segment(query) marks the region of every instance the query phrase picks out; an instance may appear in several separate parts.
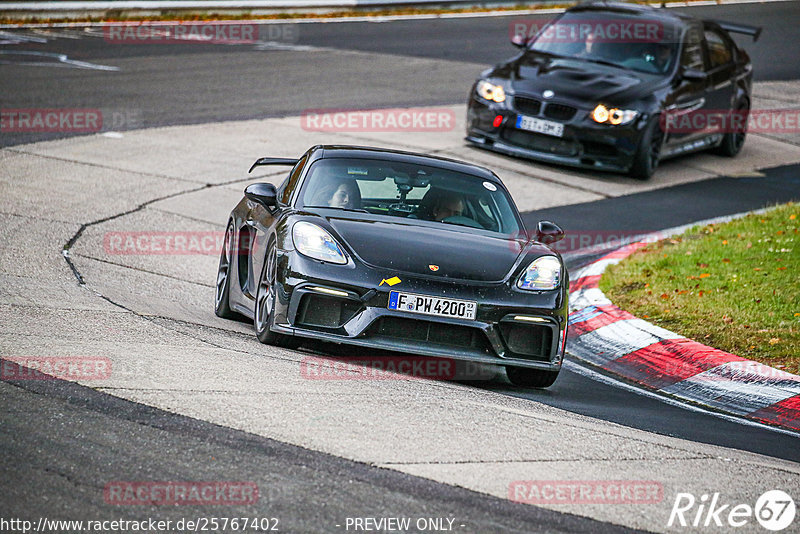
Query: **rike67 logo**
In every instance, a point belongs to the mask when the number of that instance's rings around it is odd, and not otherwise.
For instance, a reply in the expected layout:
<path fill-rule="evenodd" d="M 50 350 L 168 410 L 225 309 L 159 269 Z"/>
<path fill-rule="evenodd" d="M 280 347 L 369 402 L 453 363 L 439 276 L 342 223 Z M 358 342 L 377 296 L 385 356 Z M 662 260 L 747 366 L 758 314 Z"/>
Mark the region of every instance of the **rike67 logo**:
<path fill-rule="evenodd" d="M 764 529 L 777 532 L 785 529 L 794 523 L 796 512 L 796 506 L 791 496 L 782 490 L 770 490 L 761 495 L 756 501 L 754 506 L 744 503 L 734 504 L 725 502 L 719 493 L 701 495 L 699 499 L 690 493 L 677 493 L 666 527 L 689 527 L 730 529 L 747 526 L 755 519 Z"/>

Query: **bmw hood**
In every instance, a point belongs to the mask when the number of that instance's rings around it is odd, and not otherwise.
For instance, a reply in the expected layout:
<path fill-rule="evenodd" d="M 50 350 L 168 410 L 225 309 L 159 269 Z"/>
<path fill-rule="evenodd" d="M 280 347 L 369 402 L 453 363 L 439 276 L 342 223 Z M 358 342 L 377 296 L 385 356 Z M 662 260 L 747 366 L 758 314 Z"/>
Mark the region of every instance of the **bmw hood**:
<path fill-rule="evenodd" d="M 546 90 L 553 91 L 556 98 L 586 102 L 626 100 L 637 100 L 650 94 L 663 78 L 659 76 L 589 62 L 578 59 L 553 58 L 528 51 L 509 63 L 497 67 L 489 72 L 489 76 L 508 80 L 514 93 L 540 95 Z"/>
<path fill-rule="evenodd" d="M 522 240 L 501 236 L 492 236 L 481 233 L 466 232 L 458 227 L 437 223 L 431 225 L 387 222 L 375 220 L 358 220 L 331 217 L 327 220 L 336 233 L 357 256 L 370 265 L 392 271 L 456 279 L 492 282 L 503 281 L 514 266 L 524 244 Z"/>

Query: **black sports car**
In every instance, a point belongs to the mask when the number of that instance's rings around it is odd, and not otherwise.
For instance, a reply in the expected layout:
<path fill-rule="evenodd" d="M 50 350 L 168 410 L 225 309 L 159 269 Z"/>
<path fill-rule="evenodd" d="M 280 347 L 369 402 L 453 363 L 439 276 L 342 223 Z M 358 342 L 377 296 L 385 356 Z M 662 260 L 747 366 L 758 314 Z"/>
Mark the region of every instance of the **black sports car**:
<path fill-rule="evenodd" d="M 518 156 L 579 167 L 629 173 L 640 179 L 650 179 L 660 159 L 711 148 L 726 156 L 735 156 L 743 146 L 751 100 L 752 67 L 748 55 L 731 39 L 729 32 L 745 33 L 757 40 L 761 29 L 746 25 L 695 19 L 670 10 L 626 3 L 594 2 L 571 8 L 530 38 L 525 32 L 512 34 L 512 41 L 523 53 L 484 72 L 473 86 L 468 99 L 467 140 L 487 149 Z"/>
<path fill-rule="evenodd" d="M 238 313 L 253 319 L 258 340 L 287 347 L 305 338 L 506 366 L 510 381 L 521 386 L 546 387 L 555 381 L 561 366 L 566 340 L 568 275 L 559 254 L 546 245 L 564 237 L 561 228 L 545 220 L 528 236 L 515 204 L 499 178 L 487 169 L 448 159 L 381 149 L 337 146 L 314 146 L 299 159 L 261 158 L 254 165 L 288 165 L 293 167 L 279 188 L 267 183 L 250 184 L 229 218 L 216 286 L 216 315 L 229 318 Z"/>

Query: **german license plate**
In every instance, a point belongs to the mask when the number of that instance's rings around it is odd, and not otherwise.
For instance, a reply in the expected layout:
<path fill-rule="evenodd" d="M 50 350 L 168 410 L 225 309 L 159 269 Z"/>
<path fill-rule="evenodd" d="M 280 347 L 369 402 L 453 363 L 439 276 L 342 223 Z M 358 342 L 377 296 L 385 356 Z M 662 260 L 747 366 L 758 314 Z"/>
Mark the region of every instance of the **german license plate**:
<path fill-rule="evenodd" d="M 473 301 L 462 300 L 407 293 L 395 291 L 391 291 L 389 298 L 388 309 L 420 314 L 444 317 L 451 317 L 474 320 L 476 316 L 477 306 L 477 302 Z"/>
<path fill-rule="evenodd" d="M 564 125 L 557 122 L 544 120 L 523 115 L 517 115 L 516 128 L 525 130 L 558 137 L 563 137 Z"/>

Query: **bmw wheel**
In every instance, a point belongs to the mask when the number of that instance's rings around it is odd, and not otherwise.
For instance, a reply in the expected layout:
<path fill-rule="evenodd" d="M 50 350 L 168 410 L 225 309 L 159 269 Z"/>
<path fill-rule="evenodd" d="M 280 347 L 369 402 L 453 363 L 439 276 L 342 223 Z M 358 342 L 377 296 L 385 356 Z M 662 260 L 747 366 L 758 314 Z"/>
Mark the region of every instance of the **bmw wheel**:
<path fill-rule="evenodd" d="M 643 181 L 651 178 L 655 171 L 658 165 L 663 141 L 663 133 L 660 127 L 659 118 L 654 116 L 643 134 L 631 168 L 630 173 L 633 177 Z"/>
<path fill-rule="evenodd" d="M 721 144 L 715 149 L 715 153 L 728 157 L 735 157 L 741 150 L 744 144 L 746 136 L 747 124 L 750 108 L 748 102 L 744 101 L 738 105 L 736 111 L 731 115 L 740 118 L 741 129 L 735 129 L 733 128 L 736 123 L 730 121 L 732 130 L 724 134 Z"/>

